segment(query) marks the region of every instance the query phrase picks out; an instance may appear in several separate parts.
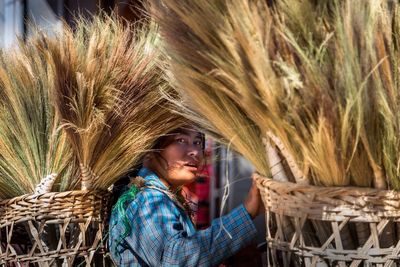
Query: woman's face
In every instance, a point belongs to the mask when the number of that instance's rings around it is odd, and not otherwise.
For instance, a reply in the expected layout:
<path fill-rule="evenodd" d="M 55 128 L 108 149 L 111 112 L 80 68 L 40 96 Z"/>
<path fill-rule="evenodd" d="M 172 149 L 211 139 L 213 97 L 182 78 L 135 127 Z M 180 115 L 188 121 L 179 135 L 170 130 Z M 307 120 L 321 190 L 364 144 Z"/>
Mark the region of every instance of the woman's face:
<path fill-rule="evenodd" d="M 152 157 L 149 167 L 158 174 L 161 180 L 173 189 L 192 182 L 196 179 L 200 167 L 201 167 L 203 159 L 203 139 L 201 134 L 194 130 L 184 130 L 179 133 L 172 134 L 166 138 L 171 138 L 167 143 L 169 144 L 159 152 L 159 155 Z"/>

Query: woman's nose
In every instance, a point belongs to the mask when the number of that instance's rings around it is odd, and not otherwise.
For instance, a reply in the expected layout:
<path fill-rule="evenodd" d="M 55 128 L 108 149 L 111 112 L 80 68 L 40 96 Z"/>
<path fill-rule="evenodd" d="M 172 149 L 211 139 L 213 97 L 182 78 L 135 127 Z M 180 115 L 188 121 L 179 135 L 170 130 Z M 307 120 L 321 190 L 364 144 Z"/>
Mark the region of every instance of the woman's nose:
<path fill-rule="evenodd" d="M 192 157 L 198 157 L 200 152 L 198 148 L 194 145 L 190 146 L 189 145 L 188 151 L 188 155 Z"/>

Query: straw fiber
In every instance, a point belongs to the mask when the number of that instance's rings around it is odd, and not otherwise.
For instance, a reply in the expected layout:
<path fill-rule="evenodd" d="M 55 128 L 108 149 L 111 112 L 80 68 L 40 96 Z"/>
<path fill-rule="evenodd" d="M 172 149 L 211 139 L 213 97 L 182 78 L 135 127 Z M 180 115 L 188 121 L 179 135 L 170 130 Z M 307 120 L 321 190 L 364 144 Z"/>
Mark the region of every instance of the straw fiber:
<path fill-rule="evenodd" d="M 354 187 L 322 187 L 278 181 L 258 176 L 257 181 L 266 208 L 267 230 L 267 239 L 271 256 L 271 265 L 277 266 L 314 266 L 400 266 L 400 240 L 396 238 L 393 244 L 384 245 L 383 235 L 388 229 L 389 223 L 400 222 L 400 192 Z M 369 235 L 365 242 L 355 242 L 353 247 L 346 247 L 342 239 L 347 236 L 341 232 L 346 227 L 353 229 L 361 223 L 369 228 Z M 318 230 L 311 228 L 317 224 L 328 226 L 330 232 L 326 239 L 316 245 Z M 290 220 L 296 230 L 288 235 L 282 227 L 285 220 Z M 393 231 L 391 235 L 397 235 Z"/>
<path fill-rule="evenodd" d="M 29 194 L 2 201 L 0 205 L 0 264 L 10 265 L 19 263 L 24 264 L 34 264 L 34 266 L 105 266 L 107 261 L 104 257 L 105 247 L 103 237 L 107 215 L 106 209 L 109 195 L 106 191 L 69 191 L 59 193 Z"/>

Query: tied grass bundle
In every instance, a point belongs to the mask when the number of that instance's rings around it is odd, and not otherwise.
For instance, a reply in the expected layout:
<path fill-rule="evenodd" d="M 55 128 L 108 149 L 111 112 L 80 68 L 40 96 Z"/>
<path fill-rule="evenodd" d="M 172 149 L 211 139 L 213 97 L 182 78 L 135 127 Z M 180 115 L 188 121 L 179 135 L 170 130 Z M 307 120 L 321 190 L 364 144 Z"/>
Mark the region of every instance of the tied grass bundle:
<path fill-rule="evenodd" d="M 305 121 L 305 125 L 309 125 L 310 133 L 303 136 L 306 145 L 312 144 L 312 149 L 302 148 L 304 156 L 303 162 L 309 165 L 310 176 L 317 184 L 330 185 L 346 185 L 371 186 L 382 189 L 387 188 L 399 189 L 398 172 L 398 119 L 395 115 L 398 111 L 397 95 L 398 57 L 397 40 L 398 16 L 398 6 L 387 1 L 352 1 L 315 3 L 308 1 L 297 3 L 298 10 L 302 10 L 303 14 L 297 11 L 293 1 L 283 1 L 278 4 L 280 19 L 277 23 L 283 37 L 287 52 L 281 53 L 282 61 L 293 72 L 301 75 L 303 86 L 297 90 L 305 107 L 289 110 L 291 114 L 304 111 L 313 115 L 301 116 Z M 325 15 L 319 17 L 320 12 Z"/>
<path fill-rule="evenodd" d="M 183 3 L 175 0 L 165 0 L 160 4 L 153 0 L 150 9 L 160 26 L 169 60 L 167 66 L 171 82 L 184 97 L 186 114 L 196 120 L 207 122 L 212 125 L 212 129 L 228 140 L 232 140 L 234 147 L 252 162 L 261 173 L 268 174 L 263 163 L 267 162 L 265 152 L 261 150 L 250 151 L 245 149 L 250 141 L 260 145 L 263 136 L 278 140 L 294 159 L 307 181 L 320 185 L 352 185 L 399 189 L 399 100 L 398 80 L 399 34 L 398 4 L 386 0 L 366 1 L 359 0 L 333 1 L 306 1 L 284 0 L 270 6 L 264 1 L 212 1 L 202 0 Z M 240 117 L 224 105 L 234 106 L 240 113 L 241 127 L 252 128 L 258 135 L 245 132 L 238 138 L 233 138 L 232 132 L 238 124 L 235 119 Z M 187 109 L 202 113 L 200 117 Z"/>
<path fill-rule="evenodd" d="M 198 124 L 223 143 L 234 148 L 252 162 L 258 171 L 266 175 L 270 173 L 268 162 L 263 145 L 262 134 L 256 123 L 250 119 L 240 103 L 240 97 L 229 91 L 216 89 L 220 84 L 215 78 L 218 74 L 218 69 L 214 68 L 213 64 L 203 57 L 210 46 L 217 54 L 209 57 L 219 56 L 224 57 L 223 44 L 219 43 L 218 36 L 214 35 L 218 31 L 222 31 L 224 17 L 212 8 L 218 6 L 218 1 L 209 4 L 204 1 L 179 3 L 172 1 L 165 1 L 161 6 L 155 1 L 149 8 L 161 27 L 161 33 L 166 45 L 167 60 L 163 66 L 168 76 L 168 80 L 179 93 L 179 97 L 167 97 L 174 104 L 176 109 L 181 109 L 183 115 Z M 164 9 L 164 4 L 173 10 L 173 12 Z M 208 6 L 212 9 L 207 10 Z"/>
<path fill-rule="evenodd" d="M 158 137 L 187 123 L 178 113 L 172 111 L 172 105 L 163 98 L 161 91 L 170 95 L 172 89 L 168 86 L 159 67 L 160 54 L 157 48 L 158 40 L 155 25 L 143 24 L 130 25 L 104 15 L 100 17 L 95 17 L 91 22 L 81 19 L 74 30 L 67 27 L 57 39 L 49 39 L 37 45 L 47 52 L 52 61 L 51 67 L 54 72 L 55 86 L 51 93 L 57 112 L 62 122 L 62 128 L 67 134 L 81 171 L 82 189 L 107 188 L 141 159 L 143 153 L 149 150 Z"/>
<path fill-rule="evenodd" d="M 0 199 L 10 198 L 28 193 L 33 193 L 40 182 L 47 177 L 51 177 L 47 186 L 55 191 L 62 190 L 68 185 L 73 186 L 73 179 L 76 175 L 70 148 L 64 133 L 58 129 L 60 123 L 50 102 L 48 90 L 53 86 L 54 73 L 49 68 L 48 60 L 44 54 L 36 48 L 32 42 L 25 43 L 20 43 L 18 50 L 4 51 L 0 58 Z"/>
<path fill-rule="evenodd" d="M 173 95 L 174 91 L 167 84 L 159 67 L 160 54 L 157 47 L 156 27 L 145 22 L 134 25 L 126 24 L 112 17 L 99 16 L 90 21 L 79 18 L 74 30 L 66 26 L 52 37 L 39 33 L 27 43 L 21 43 L 19 50 L 3 52 L 0 61 L 0 198 L 8 198 L 28 193 L 41 193 L 49 191 L 63 191 L 81 189 L 106 189 L 122 175 L 128 172 L 152 146 L 157 139 L 164 134 L 188 124 L 187 120 L 173 110 L 173 105 L 164 98 L 163 94 Z"/>

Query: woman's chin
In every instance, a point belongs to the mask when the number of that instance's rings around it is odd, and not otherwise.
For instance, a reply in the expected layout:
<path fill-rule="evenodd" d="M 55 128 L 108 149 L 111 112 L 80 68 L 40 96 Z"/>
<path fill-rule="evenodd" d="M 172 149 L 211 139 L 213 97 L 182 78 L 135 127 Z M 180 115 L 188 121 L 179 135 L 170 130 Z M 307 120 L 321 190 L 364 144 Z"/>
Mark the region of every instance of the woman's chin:
<path fill-rule="evenodd" d="M 185 171 L 185 175 L 181 177 L 185 177 L 181 180 L 185 181 L 185 184 L 187 184 L 191 183 L 195 181 L 197 177 L 197 172 Z"/>
<path fill-rule="evenodd" d="M 171 184 L 180 185 L 180 186 L 189 184 L 195 181 L 197 177 L 197 170 L 195 171 L 188 170 L 187 168 L 182 168 L 184 169 L 181 169 L 177 172 L 172 173 L 174 174 L 169 175 L 169 179 L 168 179 Z"/>

